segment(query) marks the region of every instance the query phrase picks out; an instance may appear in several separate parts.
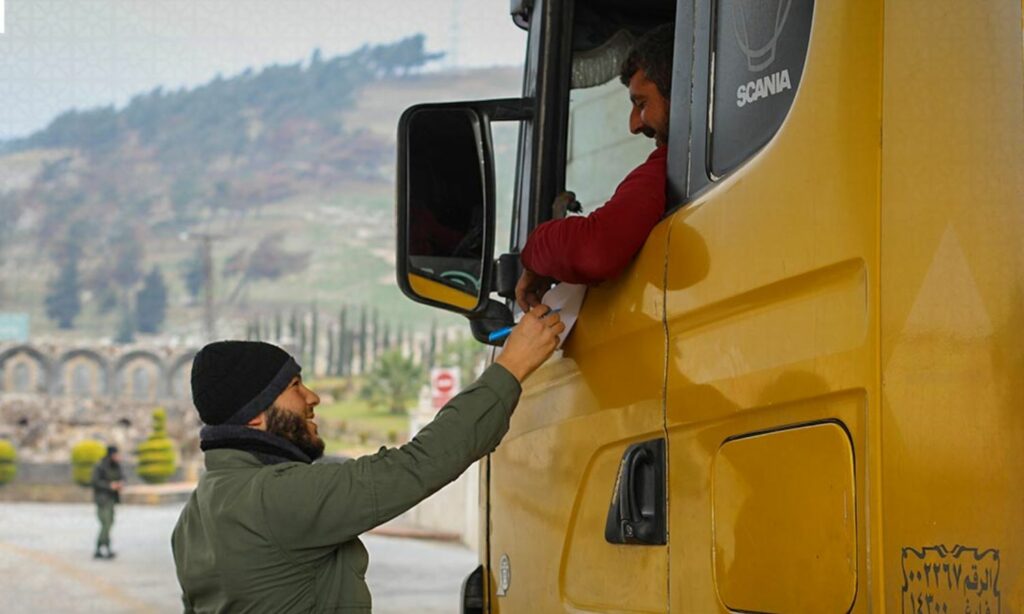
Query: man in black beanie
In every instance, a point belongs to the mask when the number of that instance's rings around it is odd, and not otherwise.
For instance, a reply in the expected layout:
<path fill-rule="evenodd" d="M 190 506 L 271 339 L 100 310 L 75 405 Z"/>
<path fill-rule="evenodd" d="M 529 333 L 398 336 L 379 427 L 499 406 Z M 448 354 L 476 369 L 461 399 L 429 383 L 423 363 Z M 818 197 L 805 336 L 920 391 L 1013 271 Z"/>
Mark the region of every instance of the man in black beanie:
<path fill-rule="evenodd" d="M 499 356 L 475 383 L 451 400 L 413 440 L 402 446 L 342 463 L 311 464 L 323 454 L 324 444 L 313 421 L 319 397 L 302 383 L 299 364 L 281 348 L 261 342 L 223 341 L 207 345 L 195 356 L 192 373 L 193 400 L 205 425 L 199 435 L 207 469 L 183 510 L 172 535 L 172 548 L 186 612 L 299 612 L 322 611 L 371 612 L 371 597 L 364 578 L 369 559 L 358 535 L 406 511 L 460 475 L 471 464 L 498 446 L 521 391 L 520 383 L 552 354 L 565 325 L 543 304 L 530 310 L 513 330 Z"/>
<path fill-rule="evenodd" d="M 274 457 L 309 463 L 322 456 L 324 444 L 317 435 L 312 409 L 320 400 L 311 390 L 301 384 L 300 367 L 290 355 L 279 347 L 261 342 L 237 341 L 222 341 L 207 345 L 194 358 L 191 379 L 194 403 L 205 426 L 201 431 L 201 449 L 205 451 L 222 448 L 244 449 L 264 460 Z"/>

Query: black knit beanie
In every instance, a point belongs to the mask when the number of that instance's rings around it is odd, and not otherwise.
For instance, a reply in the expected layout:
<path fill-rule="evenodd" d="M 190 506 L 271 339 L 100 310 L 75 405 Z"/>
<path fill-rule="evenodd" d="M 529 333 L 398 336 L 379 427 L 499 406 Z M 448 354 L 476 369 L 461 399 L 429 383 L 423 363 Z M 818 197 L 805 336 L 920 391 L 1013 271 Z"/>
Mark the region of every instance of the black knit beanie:
<path fill-rule="evenodd" d="M 294 359 L 281 348 L 267 343 L 251 341 L 219 341 L 207 345 L 198 352 L 192 362 L 191 385 L 194 404 L 202 421 L 209 425 L 232 424 L 243 425 L 261 412 L 267 409 L 301 369 Z"/>

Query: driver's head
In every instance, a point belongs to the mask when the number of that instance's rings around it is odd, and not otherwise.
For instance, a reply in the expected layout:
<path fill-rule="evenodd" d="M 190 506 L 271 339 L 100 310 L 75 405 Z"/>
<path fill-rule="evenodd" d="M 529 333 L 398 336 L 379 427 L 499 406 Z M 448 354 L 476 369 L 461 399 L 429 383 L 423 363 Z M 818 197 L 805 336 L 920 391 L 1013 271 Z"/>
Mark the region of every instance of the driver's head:
<path fill-rule="evenodd" d="M 621 67 L 620 80 L 628 88 L 632 107 L 629 120 L 630 131 L 634 134 L 641 133 L 655 140 L 658 145 L 666 145 L 669 132 L 669 117 L 674 36 L 674 24 L 667 23 L 650 30 L 635 42 Z"/>

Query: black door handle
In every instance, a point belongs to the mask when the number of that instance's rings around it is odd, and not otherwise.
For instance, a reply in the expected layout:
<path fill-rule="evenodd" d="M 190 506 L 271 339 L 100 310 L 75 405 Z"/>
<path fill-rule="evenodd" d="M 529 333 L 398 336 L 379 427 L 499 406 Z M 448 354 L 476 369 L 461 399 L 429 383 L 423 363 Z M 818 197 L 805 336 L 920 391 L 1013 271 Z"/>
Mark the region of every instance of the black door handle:
<path fill-rule="evenodd" d="M 627 451 L 622 463 L 625 470 L 621 480 L 619 480 L 619 521 L 624 537 L 634 537 L 638 529 L 643 530 L 644 526 L 643 500 L 645 494 L 643 486 L 648 469 L 650 455 L 644 447 L 634 447 Z"/>
<path fill-rule="evenodd" d="M 665 515 L 665 476 L 664 439 L 658 439 L 632 445 L 626 451 L 621 462 L 605 527 L 605 538 L 609 543 L 663 545 L 667 542 Z"/>

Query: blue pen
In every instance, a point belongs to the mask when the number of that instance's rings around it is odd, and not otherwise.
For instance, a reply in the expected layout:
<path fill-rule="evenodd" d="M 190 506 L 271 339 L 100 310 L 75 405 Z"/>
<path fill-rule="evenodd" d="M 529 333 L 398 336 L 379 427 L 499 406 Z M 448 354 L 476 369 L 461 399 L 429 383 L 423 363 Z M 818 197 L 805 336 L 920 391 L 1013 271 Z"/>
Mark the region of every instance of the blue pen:
<path fill-rule="evenodd" d="M 514 327 L 515 326 L 508 326 L 493 332 L 488 335 L 488 341 L 492 342 L 502 340 L 510 334 Z M 543 318 L 552 313 L 559 313 L 562 308 L 555 308 L 548 311 Z"/>

